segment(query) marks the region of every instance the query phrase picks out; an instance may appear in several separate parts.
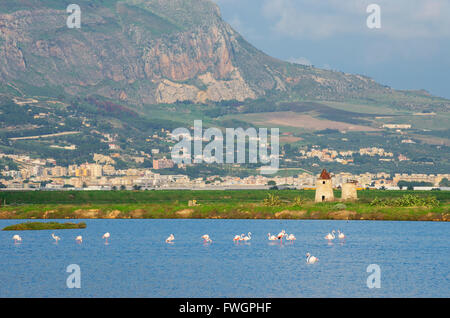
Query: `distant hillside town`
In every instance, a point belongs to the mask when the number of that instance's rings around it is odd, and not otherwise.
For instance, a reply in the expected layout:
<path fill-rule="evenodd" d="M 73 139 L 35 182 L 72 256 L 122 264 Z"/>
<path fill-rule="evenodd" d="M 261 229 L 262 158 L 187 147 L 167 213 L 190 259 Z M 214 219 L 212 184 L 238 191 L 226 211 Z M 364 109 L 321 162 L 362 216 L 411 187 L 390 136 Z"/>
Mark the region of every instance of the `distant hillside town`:
<path fill-rule="evenodd" d="M 316 179 L 320 176 L 307 172 L 300 173 L 290 177 L 276 176 L 250 175 L 246 177 L 213 175 L 205 177 L 192 178 L 184 174 L 163 174 L 164 169 L 169 169 L 175 166 L 172 160 L 165 158 L 153 159 L 153 168 L 142 168 L 116 169 L 113 164 L 114 159 L 108 156 L 97 154 L 93 155 L 94 163 L 85 163 L 80 165 L 58 166 L 53 159 L 33 159 L 28 156 L 0 154 L 0 158 L 6 158 L 15 164 L 16 168 L 5 166 L 0 171 L 0 190 L 49 190 L 62 189 L 93 190 L 114 190 L 177 189 L 244 189 L 291 188 L 300 189 L 316 187 Z M 373 173 L 353 174 L 345 172 L 333 174 L 329 184 L 336 189 L 351 181 L 358 188 L 371 188 L 393 190 L 411 188 L 416 189 L 429 190 L 448 187 L 449 174 L 427 174 Z M 393 155 L 378 148 L 368 148 L 359 150 L 361 154 L 391 156 Z M 322 154 L 322 152 L 312 151 L 304 153 L 305 157 Z M 330 158 L 338 154 L 332 152 Z M 345 153 L 341 155 L 349 155 Z"/>

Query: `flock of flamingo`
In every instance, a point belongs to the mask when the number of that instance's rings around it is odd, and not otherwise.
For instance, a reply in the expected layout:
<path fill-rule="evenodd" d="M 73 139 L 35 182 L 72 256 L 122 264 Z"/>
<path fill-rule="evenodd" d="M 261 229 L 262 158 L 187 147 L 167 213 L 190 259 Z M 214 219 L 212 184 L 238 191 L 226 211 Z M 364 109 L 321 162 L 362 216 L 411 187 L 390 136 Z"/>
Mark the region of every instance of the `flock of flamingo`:
<path fill-rule="evenodd" d="M 287 234 L 285 230 L 282 230 L 279 234 L 275 236 L 270 233 L 267 234 L 269 241 L 280 241 L 282 244 L 283 238 L 287 241 L 292 242 L 296 240 L 295 234 Z M 241 241 L 247 242 L 251 240 L 252 233 L 248 231 L 248 234 L 234 235 L 233 242 L 237 243 Z M 308 252 L 306 255 L 306 262 L 309 264 L 313 264 L 319 261 L 319 258 L 313 256 Z M 329 232 L 324 238 L 330 242 L 336 238 L 335 233 L 337 232 L 333 229 L 330 234 Z M 201 237 L 205 243 L 213 243 L 209 235 L 206 234 Z M 175 239 L 174 234 L 170 234 L 170 236 L 166 239 L 165 243 L 174 243 Z M 338 230 L 338 238 L 343 241 L 346 237 L 344 233 Z"/>
<path fill-rule="evenodd" d="M 325 239 L 326 239 L 330 242 L 336 238 L 335 235 L 336 231 L 334 230 L 332 230 L 332 232 L 327 234 L 325 237 Z M 338 231 L 338 238 L 342 240 L 346 238 L 345 234 L 339 230 Z"/>
<path fill-rule="evenodd" d="M 22 237 L 17 234 L 13 236 L 13 239 L 15 244 L 23 242 L 22 241 Z M 61 238 L 53 233 L 52 232 L 51 236 L 55 241 L 56 245 L 61 239 Z M 110 233 L 108 232 L 101 237 L 105 240 L 105 244 L 108 244 L 108 238 L 110 238 Z M 81 235 L 77 235 L 75 239 L 76 243 L 82 244 L 83 239 Z"/>
<path fill-rule="evenodd" d="M 282 243 L 284 238 L 287 241 L 292 242 L 296 240 L 295 234 L 287 234 L 285 230 L 283 230 L 277 235 L 273 235 L 270 233 L 267 234 L 269 241 L 279 241 Z M 252 233 L 248 231 L 247 235 L 243 234 L 234 236 L 233 242 L 237 243 L 242 241 L 247 242 L 252 239 Z M 306 262 L 309 264 L 313 264 L 319 261 L 318 257 L 312 256 L 309 252 L 306 255 Z M 323 238 L 330 242 L 336 239 L 335 232 L 337 231 L 333 230 L 329 233 Z M 212 243 L 212 240 L 208 234 L 204 234 L 206 235 L 201 236 L 205 244 L 209 244 Z M 167 243 L 174 243 L 175 239 L 174 233 L 170 235 L 165 241 Z M 22 238 L 17 234 L 13 236 L 13 239 L 16 244 L 21 242 Z M 338 229 L 338 239 L 343 240 L 346 238 L 345 234 Z M 105 244 L 108 244 L 108 240 L 110 237 L 110 233 L 108 232 L 101 237 L 105 240 Z M 51 235 L 55 242 L 57 244 L 61 238 L 53 233 Z M 75 240 L 78 244 L 82 243 L 83 239 L 81 235 L 80 235 L 75 238 Z"/>

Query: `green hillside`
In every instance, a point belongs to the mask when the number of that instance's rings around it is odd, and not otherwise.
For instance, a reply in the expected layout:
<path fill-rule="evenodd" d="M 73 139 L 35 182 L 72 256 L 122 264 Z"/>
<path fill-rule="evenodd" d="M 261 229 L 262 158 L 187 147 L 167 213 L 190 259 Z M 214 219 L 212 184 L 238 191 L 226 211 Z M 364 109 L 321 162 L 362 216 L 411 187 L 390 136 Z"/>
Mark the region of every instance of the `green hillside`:
<path fill-rule="evenodd" d="M 120 167 L 140 166 L 131 158 L 158 147 L 162 156 L 169 156 L 171 143 L 164 139 L 167 135 L 164 131 L 180 127 L 190 127 L 195 119 L 203 119 L 205 127 L 276 127 L 289 136 L 281 139 L 282 144 L 291 144 L 290 158 L 298 168 L 295 150 L 314 145 L 340 150 L 357 150 L 362 147 L 375 146 L 409 157 L 409 161 L 386 163 L 370 160 L 347 166 L 331 166 L 336 170 L 363 171 L 404 171 L 447 172 L 449 167 L 449 100 L 433 96 L 424 91 L 397 91 L 366 77 L 285 62 L 271 57 L 254 47 L 222 20 L 218 6 L 210 0 L 80 0 L 82 25 L 80 29 L 69 29 L 66 25 L 68 0 L 5 0 L 0 2 L 0 127 L 0 151 L 54 158 L 62 165 L 91 161 L 94 153 L 109 154 L 119 152 L 123 158 L 116 164 Z M 411 124 L 411 129 L 399 132 L 383 128 L 383 124 Z M 119 150 L 110 150 L 105 135 L 113 135 Z M 313 171 L 319 162 L 308 160 L 301 168 Z M 244 167 L 236 174 L 251 173 L 256 167 Z M 205 167 L 206 171 L 219 173 L 216 167 Z M 292 168 L 287 162 L 285 168 Z"/>

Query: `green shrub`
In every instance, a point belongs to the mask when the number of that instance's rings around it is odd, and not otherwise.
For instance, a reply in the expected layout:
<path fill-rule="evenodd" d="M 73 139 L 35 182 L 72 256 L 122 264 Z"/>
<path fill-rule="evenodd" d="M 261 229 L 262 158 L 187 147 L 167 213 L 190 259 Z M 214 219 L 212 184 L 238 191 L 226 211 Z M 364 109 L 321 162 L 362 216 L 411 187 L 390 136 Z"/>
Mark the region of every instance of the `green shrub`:
<path fill-rule="evenodd" d="M 333 208 L 335 210 L 344 210 L 348 207 L 346 205 L 342 203 L 340 203 L 336 204 Z"/>
<path fill-rule="evenodd" d="M 263 204 L 266 206 L 279 206 L 281 205 L 281 201 L 279 196 L 274 195 L 270 194 L 268 194 L 268 198 L 264 199 Z"/>
<path fill-rule="evenodd" d="M 300 196 L 296 196 L 298 197 L 295 197 L 293 202 L 292 205 L 295 206 L 300 206 L 306 203 L 306 200 L 302 199 Z"/>
<path fill-rule="evenodd" d="M 383 200 L 376 198 L 370 203 L 371 206 L 375 206 L 384 207 L 388 206 L 397 207 L 410 207 L 414 206 L 431 207 L 435 207 L 439 206 L 439 202 L 436 197 L 430 196 L 426 197 L 422 197 L 415 195 L 411 194 L 407 194 L 398 198 L 392 199 L 385 199 Z"/>

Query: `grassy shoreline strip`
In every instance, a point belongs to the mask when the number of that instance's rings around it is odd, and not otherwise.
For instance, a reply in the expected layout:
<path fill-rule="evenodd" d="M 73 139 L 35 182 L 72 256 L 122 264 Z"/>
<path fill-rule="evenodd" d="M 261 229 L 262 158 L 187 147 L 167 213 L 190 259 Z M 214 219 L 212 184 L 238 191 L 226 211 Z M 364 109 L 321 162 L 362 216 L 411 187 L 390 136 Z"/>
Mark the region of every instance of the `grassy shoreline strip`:
<path fill-rule="evenodd" d="M 271 194 L 279 197 L 281 201 L 292 201 L 298 196 L 305 200 L 314 200 L 315 194 L 315 190 L 154 190 L 147 191 L 0 191 L 0 202 L 1 206 L 20 205 L 43 204 L 83 204 L 87 203 L 96 204 L 118 204 L 122 203 L 133 204 L 176 202 L 186 202 L 189 200 L 196 200 L 203 203 L 242 202 L 261 202 Z M 442 202 L 450 202 L 450 191 L 416 191 L 358 190 L 358 202 L 365 203 L 371 202 L 376 198 L 381 199 L 394 199 L 408 194 L 423 197 L 432 196 Z M 334 190 L 335 198 L 341 198 L 341 191 Z"/>
<path fill-rule="evenodd" d="M 359 200 L 342 202 L 338 199 L 334 202 L 314 203 L 314 191 L 309 190 L 267 191 L 252 190 L 246 191 L 175 191 L 105 192 L 88 193 L 85 201 L 80 203 L 78 195 L 85 197 L 84 193 L 74 195 L 73 202 L 61 204 L 55 194 L 67 195 L 67 193 L 51 193 L 51 199 L 46 192 L 36 193 L 34 198 L 28 198 L 21 193 L 17 194 L 14 203 L 0 207 L 0 219 L 167 219 L 326 219 L 349 220 L 387 220 L 420 221 L 450 221 L 450 191 L 429 191 L 425 192 L 368 190 L 358 191 Z M 102 202 L 109 197 L 110 202 Z"/>
<path fill-rule="evenodd" d="M 0 219 L 305 219 L 372 220 L 445 221 L 450 221 L 450 204 L 444 203 L 435 207 L 412 206 L 408 207 L 372 206 L 370 204 L 352 203 L 341 204 L 337 203 L 324 203 L 316 204 L 309 202 L 301 205 L 283 204 L 274 207 L 253 203 L 233 203 L 203 204 L 196 206 L 189 206 L 185 204 L 164 203 L 144 204 L 105 204 L 63 205 L 30 205 L 4 208 L 0 208 Z"/>

